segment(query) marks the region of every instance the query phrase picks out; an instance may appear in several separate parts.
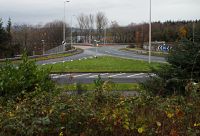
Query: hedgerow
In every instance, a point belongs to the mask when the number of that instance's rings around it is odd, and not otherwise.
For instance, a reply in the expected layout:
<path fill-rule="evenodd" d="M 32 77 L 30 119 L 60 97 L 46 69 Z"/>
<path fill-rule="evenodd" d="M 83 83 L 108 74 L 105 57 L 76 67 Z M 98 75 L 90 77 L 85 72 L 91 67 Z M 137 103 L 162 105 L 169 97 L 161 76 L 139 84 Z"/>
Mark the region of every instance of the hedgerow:
<path fill-rule="evenodd" d="M 12 100 L 6 102 L 1 102 L 0 109 L 0 135 L 5 135 L 10 136 L 14 135 L 27 136 L 50 136 L 76 135 L 87 136 L 118 136 L 125 135 L 129 136 L 146 135 L 200 135 L 200 94 L 193 89 L 188 97 L 178 96 L 172 96 L 164 98 L 157 96 L 152 96 L 145 93 L 140 93 L 140 95 L 132 97 L 127 97 L 111 92 L 90 92 L 79 95 L 70 95 L 66 92 L 57 90 L 50 93 L 48 92 L 34 91 L 25 95 L 23 100 L 17 102 Z"/>

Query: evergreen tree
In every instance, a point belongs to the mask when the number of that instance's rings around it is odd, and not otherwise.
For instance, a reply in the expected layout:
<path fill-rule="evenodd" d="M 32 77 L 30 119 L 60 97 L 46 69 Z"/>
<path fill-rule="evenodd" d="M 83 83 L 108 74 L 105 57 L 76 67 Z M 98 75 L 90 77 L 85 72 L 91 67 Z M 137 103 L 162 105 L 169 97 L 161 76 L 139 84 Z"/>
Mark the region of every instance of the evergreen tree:
<path fill-rule="evenodd" d="M 10 46 L 11 44 L 12 38 L 11 29 L 12 23 L 11 22 L 11 18 L 9 18 L 6 29 L 7 31 L 7 36 Z"/>
<path fill-rule="evenodd" d="M 7 39 L 6 32 L 3 27 L 3 23 L 1 17 L 0 19 L 0 45 L 4 43 L 4 41 L 5 43 Z"/>
<path fill-rule="evenodd" d="M 186 89 L 185 89 L 188 84 L 192 82 L 200 82 L 200 43 L 194 43 L 190 40 L 184 39 L 179 43 L 175 46 L 172 49 L 168 57 L 167 56 L 167 60 L 169 64 L 164 65 L 163 64 L 159 70 L 155 70 L 154 73 L 156 73 L 157 77 L 154 77 L 148 81 L 144 84 L 145 89 L 153 93 L 153 94 L 166 95 L 179 94 L 183 95 L 187 95 Z"/>

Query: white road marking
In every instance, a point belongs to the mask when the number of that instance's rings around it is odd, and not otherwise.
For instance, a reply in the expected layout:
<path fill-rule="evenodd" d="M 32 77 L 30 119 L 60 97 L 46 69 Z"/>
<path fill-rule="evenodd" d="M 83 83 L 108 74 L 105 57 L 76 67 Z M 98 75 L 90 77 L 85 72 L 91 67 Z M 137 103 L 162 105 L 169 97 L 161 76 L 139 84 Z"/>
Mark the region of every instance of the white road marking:
<path fill-rule="evenodd" d="M 108 77 L 114 77 L 126 74 L 127 73 L 120 73 L 122 74 L 116 74 Z"/>
<path fill-rule="evenodd" d="M 109 53 L 110 53 L 112 52 L 106 51 L 104 52 Z"/>
<path fill-rule="evenodd" d="M 62 75 L 58 75 L 51 77 L 54 78 L 59 78 L 69 76 L 71 74 L 64 74 Z"/>
<path fill-rule="evenodd" d="M 78 77 L 90 75 L 92 73 L 86 73 L 88 74 L 84 74 L 73 76 L 74 77 Z"/>
<path fill-rule="evenodd" d="M 50 74 L 50 76 L 55 76 L 59 74 L 57 74 Z"/>
<path fill-rule="evenodd" d="M 98 75 L 94 75 L 87 77 L 89 78 L 98 77 L 99 73 Z M 100 74 L 100 76 L 107 75 L 109 73 L 103 73 L 105 74 Z"/>
<path fill-rule="evenodd" d="M 116 52 L 112 52 L 112 53 L 108 51 L 104 51 L 107 53 L 116 54 L 117 55 L 121 55 L 125 56 L 126 55 L 120 52 L 118 53 Z"/>
<path fill-rule="evenodd" d="M 136 74 L 128 76 L 127 75 L 128 78 L 131 77 L 143 75 L 145 73 L 138 73 L 140 74 Z"/>
<path fill-rule="evenodd" d="M 58 62 L 51 62 L 53 63 L 49 63 L 52 64 L 56 64 Z"/>

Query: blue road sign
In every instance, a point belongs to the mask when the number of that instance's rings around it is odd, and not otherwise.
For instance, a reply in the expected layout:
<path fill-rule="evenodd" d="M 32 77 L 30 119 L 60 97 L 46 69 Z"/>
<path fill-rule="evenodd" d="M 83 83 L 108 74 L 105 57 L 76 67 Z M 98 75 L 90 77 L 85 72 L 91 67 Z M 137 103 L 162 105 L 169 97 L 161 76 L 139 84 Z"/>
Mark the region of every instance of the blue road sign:
<path fill-rule="evenodd" d="M 158 49 L 161 51 L 165 51 L 166 52 L 170 50 L 170 46 L 164 44 L 159 46 L 158 45 Z"/>

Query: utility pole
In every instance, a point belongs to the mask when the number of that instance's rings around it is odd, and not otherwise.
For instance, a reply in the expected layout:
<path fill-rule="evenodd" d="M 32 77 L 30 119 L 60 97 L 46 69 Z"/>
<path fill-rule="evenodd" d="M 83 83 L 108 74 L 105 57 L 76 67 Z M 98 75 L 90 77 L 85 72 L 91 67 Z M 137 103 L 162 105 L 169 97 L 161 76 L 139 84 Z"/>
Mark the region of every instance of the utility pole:
<path fill-rule="evenodd" d="M 66 22 L 65 17 L 65 11 L 66 13 L 65 9 L 66 11 L 65 7 L 67 2 L 71 2 L 69 1 L 64 1 L 64 11 L 63 24 L 63 43 L 62 41 L 63 47 L 63 51 L 65 51 L 66 35 L 65 33 L 66 29 L 65 31 L 66 25 L 65 20 Z"/>
<path fill-rule="evenodd" d="M 41 39 L 42 43 L 42 48 L 43 56 L 45 53 L 44 43 L 45 44 L 44 42 L 46 41 L 42 40 Z"/>
<path fill-rule="evenodd" d="M 151 0 L 150 1 L 150 12 L 149 25 L 149 63 L 151 63 Z"/>
<path fill-rule="evenodd" d="M 193 24 L 193 44 L 195 41 L 195 21 Z"/>
<path fill-rule="evenodd" d="M 106 26 L 104 29 L 104 46 L 106 42 Z"/>
<path fill-rule="evenodd" d="M 72 48 L 73 40 L 73 31 L 72 33 L 73 29 L 73 17 L 77 17 L 74 15 L 72 15 L 71 18 L 71 36 L 70 34 L 71 40 L 70 39 L 71 44 L 71 48 Z"/>
<path fill-rule="evenodd" d="M 74 16 L 71 16 L 71 29 L 70 40 L 71 44 L 70 42 L 70 48 L 72 48 L 72 17 Z"/>

